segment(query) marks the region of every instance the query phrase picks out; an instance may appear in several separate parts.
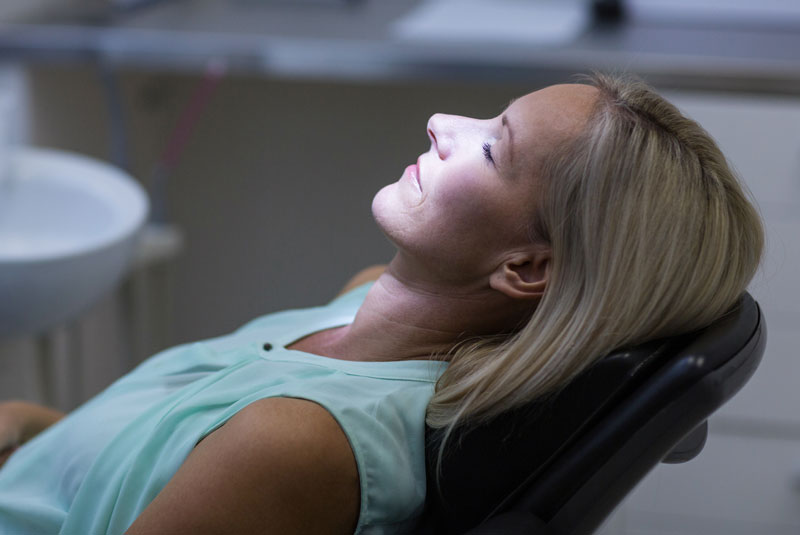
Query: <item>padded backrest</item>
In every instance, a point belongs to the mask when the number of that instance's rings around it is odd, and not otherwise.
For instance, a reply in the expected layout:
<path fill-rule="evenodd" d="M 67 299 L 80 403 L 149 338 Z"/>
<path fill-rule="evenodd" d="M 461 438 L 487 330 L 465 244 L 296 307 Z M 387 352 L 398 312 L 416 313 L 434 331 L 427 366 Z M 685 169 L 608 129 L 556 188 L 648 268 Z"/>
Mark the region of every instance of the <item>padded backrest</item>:
<path fill-rule="evenodd" d="M 633 349 L 615 352 L 601 359 L 548 401 L 537 401 L 509 412 L 478 428 L 460 430 L 448 445 L 438 481 L 435 475 L 440 434 L 429 429 L 427 434 L 428 498 L 425 522 L 439 533 L 461 533 L 495 513 L 524 507 L 549 522 L 564 508 L 593 507 L 591 491 L 584 495 L 579 492 L 590 480 L 600 490 L 598 481 L 591 478 L 597 473 L 622 481 L 605 500 L 618 500 L 684 436 L 741 387 L 755 368 L 758 359 L 749 354 L 748 366 L 732 363 L 732 358 L 753 342 L 754 335 L 761 332 L 760 311 L 750 296 L 746 294 L 737 307 L 724 317 L 702 331 L 665 340 L 654 341 Z M 731 379 L 730 374 L 719 375 L 702 389 L 697 405 L 690 410 L 678 409 L 683 419 L 660 420 L 654 417 L 713 372 L 729 364 L 740 367 L 746 376 Z M 647 451 L 636 463 L 625 457 L 616 461 L 632 466 L 627 477 L 608 473 L 609 460 L 635 443 L 638 452 Z M 607 513 L 614 504 L 604 503 L 586 517 L 588 524 Z M 641 437 L 639 433 L 653 419 L 670 429 L 650 429 Z M 624 472 L 627 468 L 614 465 L 613 470 Z"/>

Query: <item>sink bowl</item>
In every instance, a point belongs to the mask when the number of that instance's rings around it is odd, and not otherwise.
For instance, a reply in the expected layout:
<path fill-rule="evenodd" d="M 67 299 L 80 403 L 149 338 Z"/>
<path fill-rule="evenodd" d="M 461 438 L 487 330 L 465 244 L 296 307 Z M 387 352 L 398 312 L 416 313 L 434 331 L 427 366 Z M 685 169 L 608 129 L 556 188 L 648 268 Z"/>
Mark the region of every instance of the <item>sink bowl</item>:
<path fill-rule="evenodd" d="M 55 150 L 35 148 L 17 148 L 9 154 L 7 177 L 0 177 L 0 337 L 14 336 L 39 332 L 77 315 L 115 286 L 125 272 L 131 260 L 137 236 L 144 223 L 148 209 L 148 198 L 141 186 L 129 176 L 117 168 L 83 156 Z"/>

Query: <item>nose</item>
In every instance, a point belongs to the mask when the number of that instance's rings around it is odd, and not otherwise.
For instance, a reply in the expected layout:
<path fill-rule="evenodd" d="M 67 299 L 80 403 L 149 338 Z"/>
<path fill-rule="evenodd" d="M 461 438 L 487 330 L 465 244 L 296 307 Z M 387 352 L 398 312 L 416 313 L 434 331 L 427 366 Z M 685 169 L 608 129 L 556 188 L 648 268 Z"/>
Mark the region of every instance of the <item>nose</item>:
<path fill-rule="evenodd" d="M 432 148 L 436 150 L 440 159 L 446 159 L 449 155 L 452 149 L 452 131 L 450 117 L 444 114 L 438 113 L 431 116 L 427 124 L 427 132 L 432 144 Z"/>

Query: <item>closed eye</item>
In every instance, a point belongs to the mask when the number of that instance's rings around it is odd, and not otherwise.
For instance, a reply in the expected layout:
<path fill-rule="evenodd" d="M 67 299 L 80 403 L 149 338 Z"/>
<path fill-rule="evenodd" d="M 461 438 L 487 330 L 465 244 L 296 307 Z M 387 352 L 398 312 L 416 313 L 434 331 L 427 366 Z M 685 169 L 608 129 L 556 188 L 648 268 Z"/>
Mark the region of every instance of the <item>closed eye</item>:
<path fill-rule="evenodd" d="M 494 161 L 491 152 L 491 144 L 488 142 L 484 142 L 482 146 L 483 151 L 486 159 L 494 165 Z"/>

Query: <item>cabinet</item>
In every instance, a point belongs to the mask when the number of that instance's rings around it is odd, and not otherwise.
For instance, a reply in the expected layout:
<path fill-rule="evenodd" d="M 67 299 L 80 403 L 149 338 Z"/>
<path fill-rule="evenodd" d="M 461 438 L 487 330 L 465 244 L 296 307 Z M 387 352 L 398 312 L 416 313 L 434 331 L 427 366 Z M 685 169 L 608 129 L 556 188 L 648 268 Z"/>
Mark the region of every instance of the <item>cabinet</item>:
<path fill-rule="evenodd" d="M 765 359 L 750 382 L 709 420 L 709 438 L 703 452 L 695 459 L 683 465 L 658 465 L 634 490 L 599 531 L 605 535 L 784 535 L 800 533 L 800 388 L 800 244 L 800 98 L 673 93 L 666 96 L 680 108 L 703 125 L 717 141 L 752 192 L 763 215 L 767 236 L 765 261 L 749 289 L 765 311 L 768 331 Z"/>
<path fill-rule="evenodd" d="M 795 535 L 800 531 L 800 441 L 713 433 L 713 420 L 710 424 L 712 431 L 705 449 L 696 459 L 681 465 L 660 465 L 635 489 L 608 524 L 606 533 L 633 535 Z"/>

